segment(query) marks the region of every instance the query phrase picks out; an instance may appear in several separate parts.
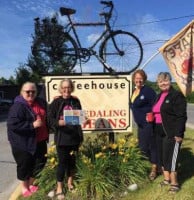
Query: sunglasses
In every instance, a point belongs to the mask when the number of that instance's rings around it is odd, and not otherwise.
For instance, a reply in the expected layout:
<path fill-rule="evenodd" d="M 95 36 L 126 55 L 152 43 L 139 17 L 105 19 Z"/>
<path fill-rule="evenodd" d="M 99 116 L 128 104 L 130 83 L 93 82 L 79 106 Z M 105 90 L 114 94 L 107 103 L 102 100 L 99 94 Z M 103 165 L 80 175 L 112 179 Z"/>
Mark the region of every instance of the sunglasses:
<path fill-rule="evenodd" d="M 29 93 L 34 94 L 37 92 L 34 90 L 28 90 L 23 92 L 26 92 L 27 94 L 31 94 Z"/>

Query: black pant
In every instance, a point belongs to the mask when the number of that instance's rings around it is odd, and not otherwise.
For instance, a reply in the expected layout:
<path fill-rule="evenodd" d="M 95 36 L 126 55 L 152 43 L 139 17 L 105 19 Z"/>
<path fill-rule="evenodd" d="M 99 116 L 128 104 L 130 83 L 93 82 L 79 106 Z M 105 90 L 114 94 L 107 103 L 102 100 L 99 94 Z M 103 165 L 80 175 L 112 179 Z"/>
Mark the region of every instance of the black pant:
<path fill-rule="evenodd" d="M 172 172 L 177 170 L 177 163 L 181 145 L 181 143 L 176 142 L 174 138 L 174 137 L 169 138 L 165 133 L 161 124 L 156 124 L 154 128 L 154 131 L 156 135 L 157 150 L 158 158 L 158 164 L 159 166 L 163 166 L 165 171 L 167 171 Z"/>
<path fill-rule="evenodd" d="M 14 147 L 12 147 L 12 153 L 16 162 L 17 166 L 17 178 L 22 181 L 29 180 L 29 178 L 33 176 L 33 169 L 35 161 L 35 157 L 31 154 L 30 153 L 19 149 Z"/>
<path fill-rule="evenodd" d="M 138 145 L 142 153 L 147 157 L 148 157 L 151 163 L 156 164 L 157 162 L 157 156 L 156 143 L 156 139 L 154 134 L 153 133 L 153 125 L 151 123 L 147 123 L 144 127 L 138 127 L 138 141 L 139 141 Z"/>
<path fill-rule="evenodd" d="M 47 141 L 40 141 L 42 142 L 38 142 L 37 145 L 36 151 L 34 157 L 35 155 L 35 163 L 33 171 L 33 177 L 37 176 L 42 170 L 44 167 L 46 163 L 47 159 L 47 157 L 45 156 L 47 153 Z"/>
<path fill-rule="evenodd" d="M 159 167 L 163 167 L 164 166 L 163 161 L 163 140 L 165 136 L 165 134 L 163 130 L 163 128 L 161 124 L 155 124 L 154 128 L 154 132 L 156 136 L 157 151 L 158 159 L 157 164 Z"/>
<path fill-rule="evenodd" d="M 28 180 L 30 177 L 34 177 L 42 170 L 45 165 L 47 159 L 45 156 L 45 155 L 47 152 L 47 145 L 46 141 L 42 141 L 38 143 L 37 144 L 36 151 L 34 155 L 33 155 L 30 153 L 15 147 L 12 147 L 12 153 L 17 165 L 17 177 L 18 179 L 23 181 Z"/>
<path fill-rule="evenodd" d="M 75 152 L 79 151 L 78 150 L 78 145 L 74 146 L 57 146 L 58 161 L 57 174 L 57 181 L 59 182 L 63 182 L 65 175 L 65 174 L 68 176 L 74 175 L 73 174 L 75 170 L 76 164 Z"/>

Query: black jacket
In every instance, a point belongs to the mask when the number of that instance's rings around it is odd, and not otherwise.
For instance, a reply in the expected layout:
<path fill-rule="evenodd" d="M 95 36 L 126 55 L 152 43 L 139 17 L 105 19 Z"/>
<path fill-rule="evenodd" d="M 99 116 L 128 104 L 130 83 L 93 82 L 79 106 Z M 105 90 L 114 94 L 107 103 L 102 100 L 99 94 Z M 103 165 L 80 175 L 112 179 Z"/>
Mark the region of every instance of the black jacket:
<path fill-rule="evenodd" d="M 53 130 L 55 135 L 54 136 L 55 144 L 58 146 L 66 146 L 79 145 L 83 140 L 83 134 L 80 125 L 71 125 L 59 126 L 58 123 L 60 116 L 63 116 L 63 108 L 66 106 L 71 106 L 73 110 L 74 109 L 81 109 L 81 105 L 79 99 L 75 97 L 71 96 L 70 98 L 66 99 L 65 99 L 61 97 L 55 99 L 50 105 L 48 111 L 48 119 L 49 127 Z"/>
<path fill-rule="evenodd" d="M 176 90 L 172 87 L 171 87 L 168 94 L 165 98 L 161 106 L 160 113 L 161 111 L 162 122 L 164 130 L 168 137 L 170 137 L 170 138 L 175 136 L 182 137 L 184 136 L 186 120 L 187 120 L 187 105 L 186 100 L 184 96 L 181 92 Z M 158 98 L 159 99 L 161 93 Z"/>

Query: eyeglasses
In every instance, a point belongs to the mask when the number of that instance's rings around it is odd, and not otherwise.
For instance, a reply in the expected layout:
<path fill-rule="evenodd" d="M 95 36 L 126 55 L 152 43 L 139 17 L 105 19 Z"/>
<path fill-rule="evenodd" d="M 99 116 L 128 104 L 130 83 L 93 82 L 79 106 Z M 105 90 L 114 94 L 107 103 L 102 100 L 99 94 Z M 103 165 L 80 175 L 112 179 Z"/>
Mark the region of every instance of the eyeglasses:
<path fill-rule="evenodd" d="M 34 94 L 37 92 L 34 90 L 28 90 L 23 92 L 26 92 L 27 94 L 31 94 L 29 93 Z"/>
<path fill-rule="evenodd" d="M 69 87 L 60 87 L 65 90 L 66 89 L 71 90 L 73 88 Z"/>

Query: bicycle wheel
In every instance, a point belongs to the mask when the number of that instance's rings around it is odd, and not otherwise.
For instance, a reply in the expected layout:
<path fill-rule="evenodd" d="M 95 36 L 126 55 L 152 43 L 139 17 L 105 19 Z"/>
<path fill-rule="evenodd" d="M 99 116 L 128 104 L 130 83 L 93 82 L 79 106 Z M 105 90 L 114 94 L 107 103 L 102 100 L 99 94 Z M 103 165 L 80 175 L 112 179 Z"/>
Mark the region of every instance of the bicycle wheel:
<path fill-rule="evenodd" d="M 143 56 L 143 49 L 141 44 L 139 40 L 136 36 L 129 32 L 119 30 L 113 32 L 105 38 L 100 47 L 99 54 L 99 55 L 114 71 L 120 73 L 125 72 L 130 73 L 137 69 L 139 66 L 142 60 Z"/>
<path fill-rule="evenodd" d="M 63 49 L 61 64 L 63 63 L 63 65 L 61 65 L 65 68 L 68 67 L 68 70 L 71 71 L 72 71 L 75 66 L 77 62 L 78 56 L 78 48 L 76 43 L 74 39 L 67 33 L 65 33 L 64 36 L 64 40 L 62 49 Z"/>
<path fill-rule="evenodd" d="M 45 69 L 48 72 L 60 73 L 67 72 L 72 72 L 72 71 L 76 64 L 78 55 L 77 52 L 77 45 L 73 38 L 69 35 L 65 33 L 58 37 L 61 37 L 56 41 L 52 41 L 49 43 L 43 43 L 43 42 L 38 44 L 39 46 L 38 50 L 41 61 L 45 68 L 43 71 L 43 73 Z"/>

